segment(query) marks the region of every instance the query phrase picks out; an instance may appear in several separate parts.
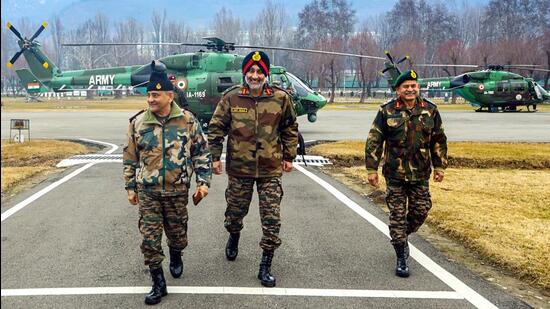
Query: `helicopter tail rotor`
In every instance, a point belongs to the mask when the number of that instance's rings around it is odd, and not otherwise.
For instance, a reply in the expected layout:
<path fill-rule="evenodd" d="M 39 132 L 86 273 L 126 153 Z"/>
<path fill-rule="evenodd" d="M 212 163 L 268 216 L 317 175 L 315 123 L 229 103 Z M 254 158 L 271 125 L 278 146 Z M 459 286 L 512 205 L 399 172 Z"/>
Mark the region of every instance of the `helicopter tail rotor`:
<path fill-rule="evenodd" d="M 37 38 L 48 25 L 45 21 L 33 35 L 30 39 L 23 38 L 18 30 L 9 22 L 5 25 L 16 35 L 20 42 L 21 49 L 11 58 L 7 64 L 7 68 L 12 68 L 14 64 L 20 56 L 22 54 L 27 51 L 33 54 L 40 63 L 44 69 L 48 69 L 50 67 L 49 63 L 42 54 L 37 52 L 34 47 L 39 44 L 33 40 Z"/>

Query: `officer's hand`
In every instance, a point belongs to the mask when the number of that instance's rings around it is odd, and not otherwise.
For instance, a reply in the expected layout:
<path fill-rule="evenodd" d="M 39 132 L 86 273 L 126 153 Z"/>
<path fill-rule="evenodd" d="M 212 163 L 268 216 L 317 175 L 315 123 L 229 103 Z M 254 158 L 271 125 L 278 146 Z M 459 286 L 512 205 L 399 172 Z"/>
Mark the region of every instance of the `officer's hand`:
<path fill-rule="evenodd" d="M 378 175 L 377 173 L 373 173 L 368 175 L 368 180 L 369 184 L 375 187 L 378 187 L 379 185 L 379 180 Z"/>
<path fill-rule="evenodd" d="M 293 162 L 289 161 L 283 160 L 282 167 L 284 172 L 291 172 L 293 168 Z"/>
<path fill-rule="evenodd" d="M 137 193 L 133 190 L 127 190 L 128 198 L 129 203 L 133 205 L 137 205 L 138 203 Z"/>
<path fill-rule="evenodd" d="M 433 178 L 435 182 L 442 182 L 444 177 L 444 172 L 439 171 L 435 171 L 437 172 L 434 172 L 434 176 Z"/>
<path fill-rule="evenodd" d="M 198 204 L 202 199 L 208 195 L 208 187 L 204 185 L 197 187 L 195 193 L 192 198 L 193 198 L 193 201 L 194 205 L 198 205 Z"/>
<path fill-rule="evenodd" d="M 221 175 L 222 171 L 222 166 L 221 161 L 217 160 L 219 161 L 213 161 L 213 166 L 212 164 L 213 172 L 213 173 L 217 175 Z"/>

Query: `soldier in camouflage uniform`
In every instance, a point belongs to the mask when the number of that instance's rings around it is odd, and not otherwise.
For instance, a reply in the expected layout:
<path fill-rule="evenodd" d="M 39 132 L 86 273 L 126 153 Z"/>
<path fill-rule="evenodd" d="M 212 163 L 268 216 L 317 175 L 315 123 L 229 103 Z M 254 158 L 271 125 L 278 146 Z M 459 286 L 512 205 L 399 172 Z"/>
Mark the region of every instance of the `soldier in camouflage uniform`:
<path fill-rule="evenodd" d="M 173 100 L 180 108 L 185 109 L 189 111 L 189 105 L 187 101 L 185 93 L 178 87 L 175 75 L 170 75 L 169 78 L 173 86 L 174 92 L 174 98 Z"/>
<path fill-rule="evenodd" d="M 386 180 L 387 188 L 386 202 L 390 211 L 390 221 L 389 225 L 391 240 L 397 256 L 396 275 L 402 277 L 409 277 L 408 260 L 409 253 L 408 246 L 408 235 L 417 231 L 426 219 L 431 206 L 431 202 L 429 190 L 429 180 L 433 164 L 434 172 L 434 180 L 438 182 L 442 181 L 447 163 L 447 146 L 441 118 L 436 105 L 419 96 L 419 88 L 416 72 L 411 70 L 400 75 L 395 82 L 395 86 L 398 98 L 390 101 L 381 106 L 377 114 L 370 130 L 365 149 L 366 165 L 369 183 L 374 186 L 378 186 L 378 167 L 383 151 L 384 155 L 383 174 Z"/>
<path fill-rule="evenodd" d="M 220 101 L 210 122 L 208 138 L 212 154 L 214 174 L 221 174 L 221 165 L 220 161 L 224 136 L 228 135 L 226 158 L 226 170 L 230 179 L 226 193 L 227 208 L 225 214 L 225 227 L 230 234 L 225 251 L 228 260 L 235 260 L 238 253 L 238 243 L 243 224 L 243 220 L 248 212 L 253 192 L 253 186 L 256 182 L 259 199 L 259 205 L 263 236 L 259 244 L 263 251 L 258 276 L 263 286 L 274 287 L 277 280 L 269 273 L 274 251 L 282 244 L 279 237 L 280 223 L 280 204 L 283 194 L 281 182 L 282 171 L 288 172 L 292 171 L 292 162 L 296 156 L 298 137 L 298 127 L 291 97 L 285 90 L 266 84 L 266 78 L 269 74 L 269 59 L 266 54 L 256 50 L 245 57 L 242 66 L 245 83 L 226 90 Z"/>
<path fill-rule="evenodd" d="M 195 196 L 199 199 L 207 195 L 211 177 L 211 159 L 206 138 L 199 123 L 192 114 L 179 108 L 173 101 L 173 88 L 164 71 L 152 71 L 148 87 L 147 99 L 149 107 L 131 118 L 127 136 L 129 141 L 123 151 L 124 178 L 129 202 L 134 205 L 139 204 L 139 229 L 143 237 L 141 248 L 145 261 L 145 265 L 149 266 L 154 287 L 145 298 L 145 304 L 155 304 L 161 301 L 161 297 L 166 295 L 166 284 L 161 263 L 164 258 L 161 243 L 163 228 L 166 234 L 170 253 L 170 272 L 174 278 L 180 277 L 183 271 L 181 252 L 187 245 L 187 214 L 188 192 L 192 175 L 195 171 L 197 186 Z"/>

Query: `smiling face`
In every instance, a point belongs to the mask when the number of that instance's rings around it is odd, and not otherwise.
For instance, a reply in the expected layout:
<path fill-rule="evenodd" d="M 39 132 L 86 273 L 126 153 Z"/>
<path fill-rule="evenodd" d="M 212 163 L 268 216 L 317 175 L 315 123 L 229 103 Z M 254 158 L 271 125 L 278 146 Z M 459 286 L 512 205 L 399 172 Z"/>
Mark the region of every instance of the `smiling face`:
<path fill-rule="evenodd" d="M 249 86 L 251 90 L 258 90 L 262 88 L 264 84 L 266 79 L 266 75 L 263 72 L 258 65 L 255 64 L 250 67 L 250 69 L 246 72 L 245 77 L 245 81 Z"/>
<path fill-rule="evenodd" d="M 398 96 L 402 101 L 406 102 L 410 102 L 415 100 L 418 95 L 419 91 L 419 84 L 417 81 L 413 80 L 406 80 L 397 87 L 396 91 Z"/>
<path fill-rule="evenodd" d="M 160 116 L 167 116 L 170 112 L 170 105 L 174 97 L 173 91 L 149 91 L 147 94 L 147 100 L 150 110 L 154 113 Z"/>

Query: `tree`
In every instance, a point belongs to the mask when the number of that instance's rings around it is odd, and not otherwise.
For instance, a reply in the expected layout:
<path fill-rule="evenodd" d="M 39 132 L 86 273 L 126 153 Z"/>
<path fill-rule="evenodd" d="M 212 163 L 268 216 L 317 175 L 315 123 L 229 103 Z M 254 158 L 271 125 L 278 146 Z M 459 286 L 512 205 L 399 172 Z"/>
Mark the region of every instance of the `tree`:
<path fill-rule="evenodd" d="M 63 67 L 63 62 L 64 57 L 63 52 L 63 48 L 62 44 L 64 39 L 63 34 L 63 28 L 60 16 L 55 15 L 51 26 L 52 32 L 52 40 L 55 58 L 54 58 L 56 63 L 58 67 Z"/>
<path fill-rule="evenodd" d="M 166 15 L 166 9 L 161 13 L 155 10 L 152 14 L 152 19 L 151 19 L 153 26 L 153 42 L 158 43 L 162 43 L 164 40 L 164 35 L 163 30 L 165 29 Z M 160 58 L 165 55 L 163 46 L 160 45 L 155 48 L 155 57 L 156 59 Z"/>
<path fill-rule="evenodd" d="M 352 31 L 355 20 L 355 10 L 351 9 L 349 2 L 345 0 L 314 0 L 305 6 L 303 10 L 299 13 L 299 31 L 297 34 L 297 39 L 302 42 L 302 47 L 308 47 L 312 46 L 315 48 L 328 51 L 344 51 L 347 49 L 346 44 Z M 319 60 L 313 64 L 320 67 L 318 78 L 319 82 L 319 86 L 322 87 L 326 78 L 330 85 L 331 91 L 329 102 L 333 102 L 335 89 L 337 84 L 340 80 L 343 63 L 342 57 L 326 56 L 317 56 L 312 58 Z M 325 70 L 329 70 L 330 74 L 327 79 L 325 75 Z"/>
<path fill-rule="evenodd" d="M 283 5 L 279 3 L 277 4 L 270 0 L 268 0 L 265 6 L 248 28 L 251 30 L 250 37 L 250 43 L 255 45 L 268 46 L 280 46 L 288 29 L 288 15 Z M 280 55 L 283 53 L 272 50 L 271 53 L 271 62 L 275 64 L 276 60 L 275 55 Z"/>
<path fill-rule="evenodd" d="M 378 74 L 376 67 L 379 64 L 366 58 L 359 58 L 354 60 L 355 70 L 359 76 L 359 85 L 362 87 L 360 99 L 360 103 L 364 103 L 366 96 L 370 94 L 370 87 L 373 80 L 375 80 Z M 373 55 L 379 53 L 379 48 L 377 45 L 373 35 L 369 29 L 367 24 L 363 24 L 361 31 L 352 36 L 349 44 L 351 52 L 358 54 Z"/>
<path fill-rule="evenodd" d="M 242 23 L 239 17 L 236 16 L 234 17 L 230 9 L 223 7 L 215 14 L 213 22 L 214 36 L 218 37 L 227 42 L 232 42 L 238 44 L 243 43 L 242 34 Z"/>

